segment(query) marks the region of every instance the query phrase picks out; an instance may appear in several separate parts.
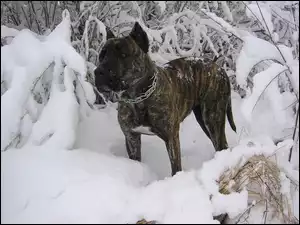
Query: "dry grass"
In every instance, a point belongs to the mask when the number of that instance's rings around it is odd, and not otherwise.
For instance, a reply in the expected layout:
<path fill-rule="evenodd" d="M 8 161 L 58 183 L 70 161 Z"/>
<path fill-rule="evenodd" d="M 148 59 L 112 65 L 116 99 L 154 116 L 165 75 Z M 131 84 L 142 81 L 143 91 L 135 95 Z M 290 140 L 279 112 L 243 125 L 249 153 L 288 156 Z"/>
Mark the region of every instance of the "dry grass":
<path fill-rule="evenodd" d="M 147 221 L 144 219 L 140 220 L 135 224 L 156 224 L 156 222 L 154 221 Z"/>
<path fill-rule="evenodd" d="M 280 188 L 281 190 L 280 170 L 275 161 L 262 155 L 252 157 L 240 168 L 237 167 L 224 172 L 220 178 L 220 193 L 227 194 L 234 192 L 239 192 L 246 187 L 249 195 L 249 202 L 256 202 L 250 208 L 236 219 L 235 223 L 248 223 L 247 218 L 251 213 L 251 211 L 260 208 L 261 215 L 261 223 L 267 223 L 271 221 L 282 222 L 280 223 L 289 224 L 298 223 L 297 219 L 294 216 L 292 209 L 290 197 L 281 193 Z M 257 214 L 259 210 L 256 210 L 255 214 Z"/>
<path fill-rule="evenodd" d="M 240 224 L 245 223 L 249 223 L 250 216 L 254 216 L 261 221 L 254 221 L 257 223 L 270 223 L 299 224 L 299 221 L 294 216 L 292 209 L 291 199 L 290 196 L 284 195 L 280 192 L 281 187 L 280 170 L 275 161 L 262 155 L 252 156 L 242 167 L 238 165 L 234 168 L 228 170 L 223 173 L 219 180 L 219 191 L 223 194 L 229 194 L 232 192 L 239 192 L 245 188 L 248 190 L 250 205 L 247 210 L 231 221 L 231 223 L 236 223 Z M 155 221 L 147 221 L 143 219 L 137 222 L 137 224 L 155 224 Z"/>

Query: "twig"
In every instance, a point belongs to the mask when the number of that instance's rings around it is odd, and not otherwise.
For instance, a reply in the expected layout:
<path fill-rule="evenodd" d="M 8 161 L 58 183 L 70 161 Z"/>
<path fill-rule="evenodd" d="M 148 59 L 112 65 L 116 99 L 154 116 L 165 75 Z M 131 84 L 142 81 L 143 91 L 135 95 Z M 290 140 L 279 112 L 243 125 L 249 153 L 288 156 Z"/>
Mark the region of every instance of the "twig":
<path fill-rule="evenodd" d="M 14 12 L 13 11 L 10 7 L 10 6 L 6 4 L 6 6 L 10 12 L 12 14 L 10 15 L 16 26 L 20 25 L 20 21 L 17 21 L 16 17 L 14 16 Z"/>
<path fill-rule="evenodd" d="M 265 201 L 266 205 L 266 209 L 263 214 L 264 220 L 264 224 L 266 224 L 267 217 L 268 213 L 268 203 L 266 199 Z"/>
<path fill-rule="evenodd" d="M 27 113 L 28 115 L 28 110 L 25 109 L 25 111 L 22 116 L 21 115 L 19 122 L 20 120 L 19 128 L 16 134 L 8 144 L 9 145 L 7 145 L 3 148 L 3 152 L 8 150 L 14 143 L 18 138 L 17 144 L 16 142 L 15 146 L 16 148 L 19 143 L 20 143 L 21 139 L 21 134 L 20 129 L 21 123 L 24 118 Z"/>
<path fill-rule="evenodd" d="M 51 66 L 55 63 L 53 62 L 48 65 L 48 66 L 38 78 L 37 76 L 37 79 L 35 81 L 31 90 L 32 93 L 33 91 L 35 88 L 35 87 L 39 81 L 44 75 L 45 73 L 50 67 Z"/>
<path fill-rule="evenodd" d="M 257 1 L 256 2 L 256 3 L 258 7 L 262 18 L 264 22 L 268 32 L 270 36 L 271 37 L 272 37 L 271 34 L 270 30 L 267 23 L 266 22 L 261 10 L 261 9 Z"/>
<path fill-rule="evenodd" d="M 262 18 L 266 26 L 268 32 L 270 36 L 270 38 L 272 42 L 278 50 L 285 63 L 287 63 L 286 59 L 285 58 L 279 48 L 276 44 L 273 39 L 270 31 L 268 27 L 264 17 L 262 13 L 261 9 L 257 1 L 256 2 L 256 3 L 258 7 Z M 288 68 L 290 72 L 292 71 Z"/>
<path fill-rule="evenodd" d="M 39 23 L 37 19 L 37 17 L 35 9 L 33 4 L 32 1 L 28 1 L 28 4 L 29 2 L 31 7 L 33 11 L 34 15 L 35 14 L 34 18 L 35 16 L 35 21 L 36 21 L 39 34 L 41 34 L 41 31 Z"/>
<path fill-rule="evenodd" d="M 285 22 L 290 24 L 293 25 L 299 29 L 299 26 L 298 25 L 287 20 L 278 14 L 275 10 L 271 9 L 273 13 L 274 13 L 279 17 L 283 19 L 284 22 L 285 20 Z"/>
<path fill-rule="evenodd" d="M 75 75 L 75 76 L 83 91 L 84 96 L 87 104 L 88 104 L 91 109 L 95 109 L 94 108 L 87 100 L 87 99 L 86 95 L 85 90 L 80 80 L 76 74 Z M 93 86 L 91 83 L 90 84 Z"/>
<path fill-rule="evenodd" d="M 31 31 L 32 27 L 32 26 L 28 19 L 23 7 L 22 5 L 21 8 L 23 12 L 25 18 L 27 22 L 28 26 Z"/>
<path fill-rule="evenodd" d="M 183 10 L 186 6 L 188 2 L 186 1 L 184 1 L 184 4 L 180 6 L 179 11 L 179 12 L 183 11 Z"/>
<path fill-rule="evenodd" d="M 51 29 L 54 27 L 55 21 L 54 19 L 57 5 L 58 3 L 59 2 L 55 1 L 53 9 L 52 20 Z"/>
<path fill-rule="evenodd" d="M 300 101 L 296 100 L 295 101 L 283 109 L 285 110 L 290 107 L 298 103 Z"/>
<path fill-rule="evenodd" d="M 268 184 L 264 181 L 259 173 L 257 173 L 257 172 L 253 166 L 251 165 L 250 165 L 252 168 L 254 172 L 263 184 L 265 184 L 267 188 L 268 189 L 271 196 L 271 198 L 272 196 L 279 207 L 280 205 L 280 204 L 277 199 L 276 196 L 275 197 L 271 189 Z"/>
<path fill-rule="evenodd" d="M 262 18 L 264 22 L 266 27 L 269 34 L 266 34 L 270 39 L 275 47 L 276 47 L 280 54 L 282 58 L 285 63 L 287 62 L 281 51 L 274 41 L 272 37 L 271 33 L 268 27 L 263 15 L 261 11 L 261 9 L 257 1 L 256 2 L 256 3 L 258 7 Z M 262 23 L 255 14 L 248 6 L 243 0 L 242 2 L 247 8 L 254 16 L 257 20 L 262 26 L 263 30 L 264 28 L 264 27 Z M 291 72 L 290 68 L 288 66 L 288 70 Z"/>
<path fill-rule="evenodd" d="M 75 26 L 79 23 L 83 16 L 85 16 L 85 14 L 87 14 L 90 10 L 92 13 L 93 8 L 95 8 L 95 5 L 93 5 L 89 7 L 82 12 L 78 19 L 73 25 L 74 26 Z"/>
<path fill-rule="evenodd" d="M 296 119 L 295 122 L 295 127 L 293 133 L 293 139 L 295 143 L 296 132 L 297 133 L 296 131 L 299 129 L 297 129 L 297 125 L 299 118 L 299 106 L 298 106 Z M 288 161 L 290 162 L 291 161 L 293 146 L 295 145 L 293 145 L 290 150 L 289 154 L 289 158 Z"/>
<path fill-rule="evenodd" d="M 266 157 L 268 159 L 275 155 L 276 155 L 276 153 L 280 150 L 286 146 L 284 145 L 280 147 L 279 147 L 270 155 Z"/>
<path fill-rule="evenodd" d="M 8 150 L 13 144 L 16 139 L 17 141 L 17 138 L 20 138 L 20 132 L 18 132 L 15 136 L 9 143 L 7 146 L 6 145 L 2 151 L 3 151 L 3 152 Z"/>
<path fill-rule="evenodd" d="M 249 206 L 248 206 L 244 212 L 239 215 L 238 220 L 236 223 L 237 225 L 239 223 L 242 217 L 243 216 L 248 212 L 249 213 L 251 208 L 252 208 L 257 204 L 261 202 L 263 200 L 261 200 L 255 203 L 254 202 Z"/>
<path fill-rule="evenodd" d="M 113 6 L 110 6 L 107 12 L 103 15 L 102 15 L 100 19 L 99 18 L 100 21 L 106 17 L 107 15 L 115 5 L 111 5 Z"/>
<path fill-rule="evenodd" d="M 49 28 L 50 23 L 49 18 L 48 8 L 47 5 L 47 1 L 45 1 L 43 5 L 42 3 L 43 12 L 44 10 L 45 20 L 45 24 L 46 28 Z"/>
<path fill-rule="evenodd" d="M 258 103 L 261 97 L 270 84 L 284 72 L 288 70 L 288 69 L 289 68 L 285 69 L 279 73 L 273 78 L 271 80 L 266 86 L 259 96 L 252 110 L 252 113 Z"/>
<path fill-rule="evenodd" d="M 201 12 L 211 19 L 216 23 L 222 28 L 224 27 L 218 22 L 209 16 L 208 15 L 205 11 L 201 10 Z M 233 33 L 229 31 L 225 30 L 222 31 L 226 31 L 224 32 L 229 33 L 231 34 L 241 41 L 244 42 L 241 38 L 237 36 Z"/>

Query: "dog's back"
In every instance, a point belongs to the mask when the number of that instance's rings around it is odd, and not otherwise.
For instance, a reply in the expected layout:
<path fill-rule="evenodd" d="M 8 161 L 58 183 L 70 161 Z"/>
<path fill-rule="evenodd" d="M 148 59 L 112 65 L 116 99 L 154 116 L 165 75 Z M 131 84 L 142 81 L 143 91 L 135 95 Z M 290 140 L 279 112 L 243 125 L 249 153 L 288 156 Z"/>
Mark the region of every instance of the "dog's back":
<path fill-rule="evenodd" d="M 221 96 L 225 96 L 230 95 L 230 81 L 224 69 L 220 67 L 212 60 L 207 60 L 188 58 L 180 58 L 171 61 L 164 66 L 162 73 L 171 84 L 174 89 L 174 94 L 179 93 L 184 94 L 184 98 L 180 98 L 183 102 L 178 102 L 178 104 L 188 104 L 192 108 L 196 105 L 201 101 L 206 101 L 217 99 Z M 186 102 L 190 102 L 189 104 Z"/>

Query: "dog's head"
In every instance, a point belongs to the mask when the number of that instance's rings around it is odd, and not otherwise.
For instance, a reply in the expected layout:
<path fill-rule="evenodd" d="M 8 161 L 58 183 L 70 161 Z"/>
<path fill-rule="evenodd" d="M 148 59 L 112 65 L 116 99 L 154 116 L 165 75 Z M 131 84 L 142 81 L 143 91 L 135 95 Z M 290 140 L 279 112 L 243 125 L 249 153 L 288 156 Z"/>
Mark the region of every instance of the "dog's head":
<path fill-rule="evenodd" d="M 121 94 L 129 89 L 139 80 L 143 77 L 143 73 L 146 71 L 147 63 L 146 63 L 148 55 L 149 41 L 147 35 L 140 25 L 136 22 L 133 28 L 128 36 L 120 38 L 115 37 L 109 29 L 107 33 L 107 41 L 103 47 L 99 55 L 99 63 L 94 72 L 95 78 L 95 85 L 100 92 L 113 92 L 118 95 L 117 99 L 109 99 L 112 101 L 117 101 Z"/>

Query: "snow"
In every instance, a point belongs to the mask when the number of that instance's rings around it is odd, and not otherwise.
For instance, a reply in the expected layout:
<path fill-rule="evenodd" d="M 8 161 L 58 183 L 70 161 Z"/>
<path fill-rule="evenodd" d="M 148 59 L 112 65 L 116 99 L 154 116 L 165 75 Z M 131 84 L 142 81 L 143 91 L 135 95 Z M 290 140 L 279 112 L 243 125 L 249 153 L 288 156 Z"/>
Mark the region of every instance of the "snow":
<path fill-rule="evenodd" d="M 244 42 L 243 47 L 236 61 L 236 75 L 238 84 L 243 87 L 247 87 L 247 77 L 254 66 L 265 60 L 271 59 L 277 62 L 272 64 L 265 70 L 254 75 L 253 79 L 254 87 L 252 91 L 244 101 L 241 109 L 245 118 L 250 122 L 252 117 L 254 107 L 258 99 L 264 95 L 268 97 L 272 110 L 270 113 L 274 114 L 275 123 L 287 124 L 286 114 L 288 113 L 283 105 L 285 101 L 284 94 L 281 94 L 278 87 L 276 76 L 283 71 L 287 72 L 291 71 L 291 75 L 288 75 L 295 93 L 299 93 L 299 61 L 294 59 L 293 57 L 291 48 L 282 45 L 278 45 L 280 52 L 278 50 L 273 44 L 258 38 L 251 35 L 243 37 Z M 280 75 L 283 76 L 284 72 Z"/>
<path fill-rule="evenodd" d="M 164 144 L 161 140 L 154 136 L 142 136 L 142 164 L 129 160 L 127 156 L 124 141 L 124 137 L 118 125 L 116 108 L 112 105 L 99 111 L 95 111 L 88 117 L 79 123 L 75 146 L 73 150 L 68 151 L 62 148 L 43 145 L 39 147 L 28 146 L 21 149 L 13 149 L 1 153 L 2 163 L 1 167 L 2 179 L 2 204 L 6 206 L 2 210 L 2 222 L 41 223 L 133 223 L 142 218 L 149 220 L 156 220 L 162 223 L 178 223 L 182 222 L 197 223 L 217 223 L 211 216 L 226 212 L 232 217 L 245 210 L 247 206 L 247 192 L 236 193 L 226 196 L 218 193 L 218 187 L 215 181 L 224 170 L 235 164 L 242 163 L 253 154 L 265 153 L 270 156 L 275 150 L 272 141 L 256 141 L 252 147 L 247 147 L 248 142 L 246 139 L 230 151 L 223 151 L 216 154 L 212 160 L 213 147 L 196 122 L 194 116 L 190 115 L 182 124 L 180 132 L 180 139 L 182 147 L 182 156 L 184 172 L 170 178 L 170 166 Z M 237 140 L 227 124 L 226 126 L 229 142 L 232 147 Z M 234 116 L 238 111 L 238 101 L 233 94 L 233 102 Z M 241 117 L 237 116 L 235 121 L 239 125 Z M 286 144 L 288 148 L 291 143 L 282 143 L 279 147 Z M 213 194 L 212 200 L 208 197 Z M 297 172 L 290 168 L 293 173 Z"/>
<path fill-rule="evenodd" d="M 281 193 L 285 194 L 289 194 L 290 192 L 290 181 L 283 172 L 280 173 L 281 187 Z"/>
<path fill-rule="evenodd" d="M 223 172 L 227 169 L 234 168 L 231 166 L 237 166 L 235 165 L 243 166 L 247 159 L 254 155 L 264 154 L 267 157 L 273 154 L 275 150 L 274 149 L 274 145 L 271 140 L 265 139 L 266 142 L 263 144 L 260 142 L 255 141 L 252 142 L 255 147 L 252 148 L 248 146 L 248 141 L 245 140 L 240 142 L 238 146 L 234 147 L 231 151 L 229 150 L 218 152 L 215 154 L 214 158 L 207 162 L 204 162 L 201 170 L 199 176 L 207 190 L 211 194 L 218 194 L 218 185 L 216 182 Z"/>
<path fill-rule="evenodd" d="M 257 3 L 250 3 L 252 4 L 248 4 L 246 10 L 246 14 L 247 16 L 252 18 L 255 20 L 257 20 L 257 18 L 260 22 L 260 26 L 263 26 L 267 33 L 271 32 L 272 37 L 273 35 L 273 29 L 274 29 L 272 21 L 272 15 L 270 11 L 270 9 L 267 5 L 267 4 L 260 3 L 258 7 Z"/>
<path fill-rule="evenodd" d="M 6 37 L 14 37 L 20 32 L 16 29 L 7 27 L 8 26 L 2 25 L 1 26 L 1 38 Z"/>
<path fill-rule="evenodd" d="M 253 146 L 247 148 L 247 142 L 243 143 L 238 147 L 218 153 L 213 159 L 204 163 L 202 168 L 187 170 L 172 177 L 159 180 L 153 169 L 157 165 L 167 163 L 156 160 L 163 155 L 155 151 L 146 153 L 152 155 L 156 165 L 151 165 L 150 159 L 145 158 L 143 163 L 134 162 L 122 156 L 112 155 L 113 137 L 109 140 L 105 136 L 111 136 L 116 130 L 117 119 L 112 120 L 114 107 L 97 113 L 103 119 L 102 124 L 106 128 L 104 121 L 112 127 L 111 134 L 106 134 L 110 130 L 106 130 L 98 135 L 107 142 L 97 146 L 97 152 L 82 148 L 78 148 L 68 151 L 64 149 L 43 146 L 39 147 L 27 147 L 20 149 L 13 149 L 1 153 L 2 162 L 1 167 L 2 178 L 1 182 L 2 204 L 2 223 L 9 223 L 114 223 L 133 223 L 142 218 L 158 221 L 162 223 L 217 223 L 211 216 L 227 212 L 231 218 L 244 211 L 247 207 L 247 191 L 223 195 L 213 188 L 216 184 L 215 180 L 221 172 L 237 163 L 240 163 L 240 157 L 244 157 L 243 162 L 252 155 L 263 153 L 270 156 L 277 148 L 271 144 L 265 145 L 255 141 Z M 187 150 L 187 138 L 183 147 L 183 155 Z M 145 144 L 149 143 L 143 138 L 143 152 L 145 156 Z M 195 127 L 191 117 L 188 126 L 191 128 Z M 119 147 L 123 152 L 125 152 L 125 147 Z M 153 150 L 159 145 L 153 144 Z M 180 133 L 188 136 L 187 132 Z M 120 133 L 114 136 L 121 137 Z M 213 192 L 213 198 L 209 197 Z"/>
<path fill-rule="evenodd" d="M 166 5 L 165 1 L 155 1 L 153 2 L 157 3 L 160 8 L 161 12 L 161 14 L 164 13 L 165 9 L 166 9 Z"/>
<path fill-rule="evenodd" d="M 19 118 L 21 118 L 23 113 L 23 108 L 26 101 L 26 97 L 29 91 L 22 87 L 28 87 L 28 77 L 26 73 L 26 68 L 22 67 L 16 67 L 14 70 L 12 85 L 13 88 L 9 89 L 1 98 L 1 132 L 2 130 L 1 139 L 1 150 L 5 149 L 10 143 L 18 134 L 18 129 L 20 125 L 20 121 Z"/>
<path fill-rule="evenodd" d="M 299 171 L 295 164 L 287 162 L 287 156 L 293 140 L 285 140 L 276 146 L 272 140 L 290 134 L 288 129 L 293 125 L 292 109 L 287 109 L 284 115 L 278 114 L 282 108 L 294 101 L 290 93 L 279 94 L 275 86 L 270 88 L 270 92 L 265 92 L 274 99 L 262 98 L 252 116 L 256 118 L 250 124 L 240 112 L 244 103 L 236 93 L 232 92 L 232 103 L 234 119 L 237 126 L 237 134 L 234 133 L 226 121 L 226 134 L 229 146 L 227 150 L 215 153 L 213 146 L 198 124 L 193 114 L 189 115 L 180 126 L 180 144 L 183 170 L 172 177 L 169 159 L 164 142 L 156 136 L 142 135 L 142 163 L 129 160 L 126 151 L 124 136 L 118 123 L 117 114 L 117 104 L 108 103 L 106 108 L 92 110 L 87 106 L 96 100 L 92 87 L 86 80 L 87 65 L 83 58 L 70 46 L 70 14 L 64 10 L 62 21 L 53 32 L 39 39 L 28 30 L 21 30 L 10 44 L 1 48 L 1 79 L 8 83 L 8 88 L 1 97 L 1 223 L 134 223 L 143 218 L 161 223 L 220 223 L 212 217 L 226 212 L 230 218 L 234 218 L 247 209 L 251 204 L 247 190 L 231 193 L 226 195 L 219 193 L 218 181 L 223 172 L 244 164 L 251 156 L 261 154 L 268 156 L 276 155 L 281 172 L 281 192 L 290 196 L 295 212 L 299 210 L 299 191 L 291 192 L 291 183 L 299 183 Z M 279 57 L 275 50 L 266 45 L 264 49 L 274 51 L 264 54 L 255 54 L 252 43 L 260 45 L 266 43 L 247 36 L 237 67 L 239 81 L 244 82 L 245 76 L 256 62 L 269 53 Z M 35 82 L 43 73 L 50 85 L 50 99 L 40 104 L 35 101 L 31 90 Z M 257 97 L 257 92 L 285 66 L 274 64 L 257 76 L 254 91 L 245 101 Z M 293 68 L 292 78 L 297 80 L 297 62 L 293 61 L 288 48 L 281 47 L 287 60 L 287 64 Z M 22 135 L 21 145 L 15 145 L 8 149 L 3 149 L 18 132 Z M 174 28 L 169 26 L 166 39 L 177 38 Z M 279 117 L 279 123 L 275 123 L 270 113 L 270 104 L 275 110 L 274 115 Z M 162 61 L 171 56 L 154 55 L 157 61 Z M 199 39 L 200 27 L 194 26 L 195 37 Z M 158 36 L 159 32 L 148 29 L 148 34 Z M 254 221 L 261 220 L 254 216 L 250 219 Z M 182 51 L 185 55 L 191 53 Z"/>
<path fill-rule="evenodd" d="M 246 189 L 245 189 L 238 193 L 233 193 L 229 195 L 223 195 L 219 193 L 212 197 L 212 203 L 214 206 L 214 211 L 216 215 L 219 215 L 223 213 L 228 213 L 229 218 L 233 218 L 237 216 L 247 209 L 248 193 Z"/>
<path fill-rule="evenodd" d="M 240 36 L 234 27 L 233 27 L 227 22 L 226 21 L 219 17 L 214 13 L 209 12 L 205 12 L 205 10 L 203 9 L 200 10 L 205 13 L 205 14 L 209 16 L 209 18 L 210 18 L 217 22 L 224 31 L 229 32 L 235 35 L 235 36 L 240 37 Z"/>
<path fill-rule="evenodd" d="M 246 79 L 251 70 L 253 66 L 260 62 L 264 60 L 271 59 L 276 60 L 283 63 L 283 60 L 279 52 L 274 45 L 262 39 L 250 35 L 242 37 L 244 42 L 243 47 L 237 59 L 236 64 L 236 71 L 237 81 L 240 85 L 245 86 L 246 84 Z"/>
<path fill-rule="evenodd" d="M 221 3 L 221 6 L 227 19 L 231 22 L 233 21 L 233 18 L 229 8 L 226 2 L 224 1 L 219 2 Z"/>
<path fill-rule="evenodd" d="M 76 134 L 76 127 L 78 123 L 78 104 L 74 95 L 73 96 L 74 88 L 73 83 L 74 75 L 67 66 L 64 72 L 64 82 L 66 89 L 63 93 L 53 87 L 53 91 L 50 95 L 50 99 L 48 103 L 45 107 L 39 119 L 35 124 L 33 128 L 32 133 L 29 139 L 28 144 L 39 145 L 43 144 L 52 148 L 59 147 L 70 149 L 72 148 L 75 142 Z M 60 116 L 52 116 L 56 114 Z M 57 85 L 54 82 L 53 86 Z M 56 110 L 59 109 L 59 112 Z"/>
<path fill-rule="evenodd" d="M 271 103 L 273 110 L 278 121 L 282 123 L 286 123 L 285 112 L 282 107 L 283 103 L 282 96 L 280 93 L 277 83 L 278 78 L 277 76 L 287 69 L 287 68 L 277 63 L 273 63 L 269 68 L 261 72 L 256 74 L 253 79 L 254 87 L 250 96 L 245 99 L 242 107 L 242 111 L 245 117 L 251 122 L 251 118 L 252 112 L 261 95 L 265 88 L 266 88 L 265 94 L 267 95 Z"/>
<path fill-rule="evenodd" d="M 2 202 L 6 207 L 2 208 L 1 213 L 3 216 L 1 222 L 20 223 L 30 223 L 39 221 L 43 223 L 77 223 L 114 221 L 118 221 L 118 205 L 121 209 L 125 207 L 128 197 L 132 195 L 135 188 L 146 184 L 153 179 L 153 175 L 146 167 L 128 160 L 111 156 L 107 156 L 80 149 L 69 151 L 62 149 L 47 149 L 43 147 L 36 148 L 35 147 L 9 151 L 2 155 L 2 163 L 1 167 L 2 179 Z M 108 212 L 115 212 L 114 215 Z"/>
<path fill-rule="evenodd" d="M 63 21 L 42 41 L 38 39 L 29 31 L 25 29 L 19 32 L 10 45 L 5 46 L 1 49 L 1 53 L 3 60 L 1 58 L 1 72 L 5 81 L 8 83 L 9 89 L 1 97 L 1 118 L 3 134 L 1 137 L 1 150 L 3 150 L 10 144 L 12 139 L 19 135 L 20 125 L 22 115 L 27 112 L 23 109 L 30 99 L 31 91 L 35 80 L 39 78 L 44 71 L 54 62 L 54 69 L 50 100 L 42 112 L 40 119 L 32 126 L 32 133 L 28 143 L 39 145 L 49 139 L 53 139 L 48 144 L 52 146 L 70 148 L 74 145 L 76 129 L 78 118 L 78 106 L 74 91 L 73 82 L 75 79 L 74 71 L 81 75 L 78 79 L 82 81 L 84 90 L 86 90 L 88 101 L 92 102 L 95 98 L 91 85 L 84 81 L 87 69 L 83 58 L 70 46 L 70 17 L 68 11 L 63 11 Z M 63 62 L 68 66 L 63 70 Z M 64 82 L 61 82 L 62 72 Z M 53 115 L 59 115 L 54 118 Z M 68 133 L 68 137 L 64 133 Z M 24 41 L 27 43 L 25 46 Z"/>
<path fill-rule="evenodd" d="M 139 133 L 150 135 L 154 135 L 153 131 L 152 133 L 149 127 L 141 126 L 139 126 L 134 128 L 133 127 L 132 131 Z"/>

